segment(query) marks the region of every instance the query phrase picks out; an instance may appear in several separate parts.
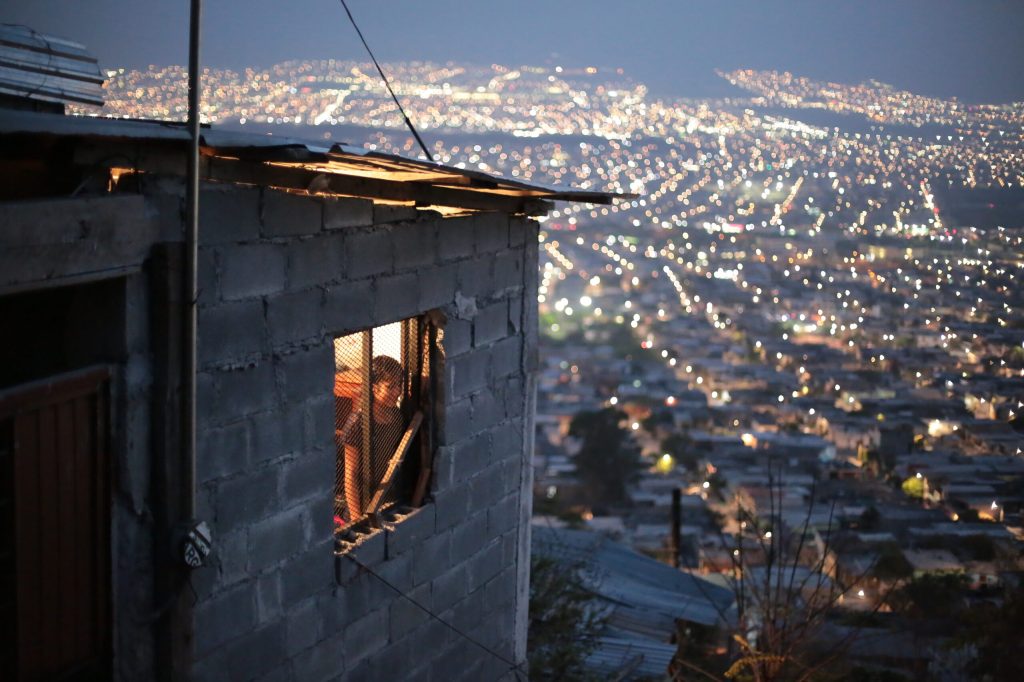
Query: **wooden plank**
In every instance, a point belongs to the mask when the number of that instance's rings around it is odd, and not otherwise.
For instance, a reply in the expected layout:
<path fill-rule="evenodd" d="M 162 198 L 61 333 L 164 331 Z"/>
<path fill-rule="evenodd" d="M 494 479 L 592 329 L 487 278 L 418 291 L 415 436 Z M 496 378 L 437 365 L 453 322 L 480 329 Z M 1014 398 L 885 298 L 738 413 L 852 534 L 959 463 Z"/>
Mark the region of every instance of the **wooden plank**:
<path fill-rule="evenodd" d="M 95 394 L 93 457 L 95 463 L 94 544 L 93 555 L 97 573 L 92 591 L 95 596 L 96 617 L 95 621 L 96 641 L 95 655 L 109 661 L 112 645 L 112 631 L 111 542 L 110 533 L 112 501 L 111 496 L 111 483 L 109 429 L 109 410 L 108 384 L 104 384 Z"/>
<path fill-rule="evenodd" d="M 40 577 L 40 592 L 38 598 L 38 606 L 42 616 L 40 638 L 36 644 L 41 647 L 42 656 L 40 672 L 51 673 L 58 670 L 63 661 L 57 648 L 56 636 L 60 626 L 59 613 L 60 605 L 55 588 L 59 578 L 58 562 L 60 558 L 57 554 L 56 545 L 60 531 L 60 523 L 55 502 L 57 490 L 57 452 L 55 408 L 50 404 L 39 409 L 36 415 L 39 432 L 39 445 L 37 453 L 39 460 L 39 564 L 36 568 Z"/>
<path fill-rule="evenodd" d="M 92 489 L 93 447 L 94 435 L 90 417 L 93 401 L 87 397 L 75 399 L 73 406 L 73 416 L 76 439 L 73 451 L 69 457 L 73 459 L 76 478 L 74 501 L 74 514 L 81 519 L 90 519 Z M 75 580 L 75 593 L 72 598 L 73 606 L 80 619 L 80 624 L 76 631 L 75 649 L 78 657 L 88 657 L 93 651 L 92 639 L 95 633 L 91 626 L 92 614 L 90 603 L 96 573 L 89 558 L 89 546 L 90 538 L 85 534 L 76 534 L 75 545 L 80 557 L 76 563 Z"/>
<path fill-rule="evenodd" d="M 82 559 L 74 539 L 81 534 L 82 526 L 88 523 L 88 519 L 75 515 L 74 502 L 76 482 L 74 466 L 75 434 L 73 415 L 73 401 L 58 404 L 52 408 L 55 422 L 55 437 L 56 495 L 43 502 L 54 507 L 58 521 L 58 530 L 52 546 L 54 553 L 50 559 L 56 566 L 57 580 L 49 587 L 55 594 L 59 606 L 57 612 L 58 627 L 54 633 L 56 658 L 62 661 L 75 661 L 77 652 L 77 631 L 80 615 L 74 607 L 75 577 Z"/>
<path fill-rule="evenodd" d="M 42 589 L 41 574 L 38 569 L 41 559 L 39 523 L 41 499 L 38 449 L 39 429 L 36 413 L 30 413 L 16 418 L 14 425 L 15 489 L 15 532 L 17 596 L 17 618 L 16 635 L 20 677 L 27 677 L 28 671 L 38 671 L 43 652 L 39 645 L 43 630 L 42 613 L 39 602 Z"/>
<path fill-rule="evenodd" d="M 423 415 L 422 411 L 416 411 L 411 421 L 390 460 L 384 475 L 367 509 L 367 514 L 372 514 L 378 511 L 382 498 L 391 486 L 393 479 L 407 452 L 423 420 Z"/>
<path fill-rule="evenodd" d="M 93 366 L 21 385 L 0 391 L 0 415 L 9 415 L 19 412 L 27 412 L 37 408 L 64 400 L 91 394 L 110 378 L 110 369 L 106 366 Z"/>
<path fill-rule="evenodd" d="M 208 160 L 206 179 L 217 181 L 305 190 L 314 185 L 314 179 L 324 192 L 350 196 L 395 201 L 409 202 L 424 206 L 436 205 L 521 214 L 525 197 L 512 197 L 493 195 L 452 188 L 442 188 L 423 184 L 353 176 L 329 174 L 283 163 L 261 164 L 214 157 Z"/>

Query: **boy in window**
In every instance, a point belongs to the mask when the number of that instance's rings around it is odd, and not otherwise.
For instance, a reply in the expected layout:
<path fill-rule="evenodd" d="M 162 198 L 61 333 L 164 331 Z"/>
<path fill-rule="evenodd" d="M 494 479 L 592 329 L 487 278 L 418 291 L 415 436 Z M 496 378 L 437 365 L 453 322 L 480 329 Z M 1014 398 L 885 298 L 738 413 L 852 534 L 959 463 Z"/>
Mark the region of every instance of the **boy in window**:
<path fill-rule="evenodd" d="M 380 355 L 373 358 L 370 373 L 372 388 L 370 397 L 372 421 L 372 440 L 370 453 L 364 453 L 363 420 L 362 410 L 353 410 L 340 428 L 336 430 L 336 438 L 339 450 L 344 449 L 344 492 L 348 521 L 362 517 L 377 485 L 381 467 L 385 465 L 399 444 L 404 428 L 400 403 L 403 393 L 403 379 L 404 373 L 401 363 L 390 356 Z"/>

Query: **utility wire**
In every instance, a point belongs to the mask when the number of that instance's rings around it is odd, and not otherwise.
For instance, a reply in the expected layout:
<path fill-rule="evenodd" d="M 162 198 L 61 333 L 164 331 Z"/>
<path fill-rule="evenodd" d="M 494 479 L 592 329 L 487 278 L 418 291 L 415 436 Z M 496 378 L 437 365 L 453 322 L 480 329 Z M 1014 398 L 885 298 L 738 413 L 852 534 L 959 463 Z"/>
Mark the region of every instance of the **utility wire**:
<path fill-rule="evenodd" d="M 475 639 L 440 617 L 363 563 L 348 553 L 343 556 L 351 561 L 428 615 L 463 638 L 491 655 L 498 660 L 510 666 L 509 671 L 515 673 L 517 679 L 523 679 L 519 676 L 522 674 L 521 665 L 514 662 Z"/>
<path fill-rule="evenodd" d="M 434 161 L 433 156 L 427 148 L 401 104 L 391 86 L 381 67 L 368 44 L 356 22 L 345 0 L 340 0 L 343 7 L 359 38 L 366 49 L 388 91 L 402 115 L 407 126 L 423 151 L 429 161 Z"/>

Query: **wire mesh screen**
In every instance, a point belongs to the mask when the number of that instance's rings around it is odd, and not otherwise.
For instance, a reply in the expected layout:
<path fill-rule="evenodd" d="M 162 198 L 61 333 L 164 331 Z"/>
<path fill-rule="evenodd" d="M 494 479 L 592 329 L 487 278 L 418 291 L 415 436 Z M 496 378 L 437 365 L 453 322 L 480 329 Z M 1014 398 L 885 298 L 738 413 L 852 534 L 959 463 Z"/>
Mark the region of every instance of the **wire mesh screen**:
<path fill-rule="evenodd" d="M 398 502 L 406 501 L 410 494 L 409 463 L 415 464 L 419 456 L 409 454 L 420 422 L 422 376 L 426 369 L 424 359 L 427 355 L 419 321 L 411 319 L 335 338 L 335 398 L 336 406 L 335 435 L 337 451 L 335 497 L 335 526 L 339 531 Z"/>

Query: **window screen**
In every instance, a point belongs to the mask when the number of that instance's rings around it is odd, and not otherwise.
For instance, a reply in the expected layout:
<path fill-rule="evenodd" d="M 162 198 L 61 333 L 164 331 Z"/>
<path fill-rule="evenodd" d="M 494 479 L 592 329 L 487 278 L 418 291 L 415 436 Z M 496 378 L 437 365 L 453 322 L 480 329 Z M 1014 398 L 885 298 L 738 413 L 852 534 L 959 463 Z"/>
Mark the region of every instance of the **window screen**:
<path fill-rule="evenodd" d="M 428 408 L 430 325 L 416 318 L 335 338 L 335 439 L 337 451 L 334 512 L 336 530 L 341 531 L 397 504 L 419 503 L 428 464 L 425 460 L 429 447 L 424 432 Z"/>

